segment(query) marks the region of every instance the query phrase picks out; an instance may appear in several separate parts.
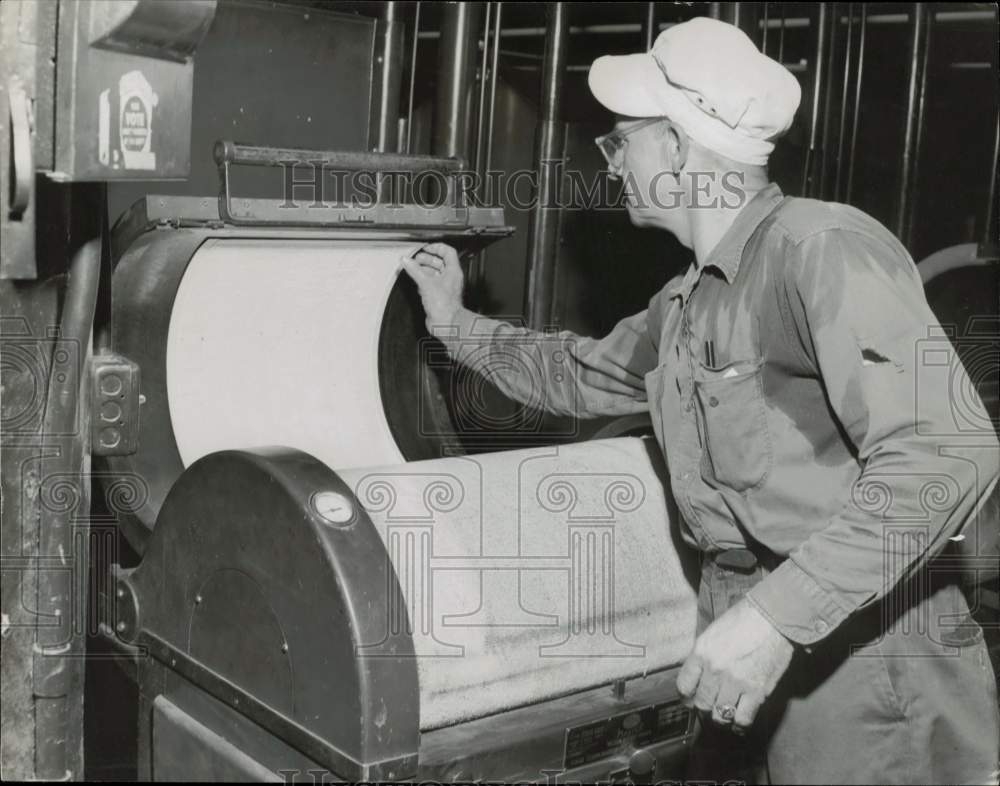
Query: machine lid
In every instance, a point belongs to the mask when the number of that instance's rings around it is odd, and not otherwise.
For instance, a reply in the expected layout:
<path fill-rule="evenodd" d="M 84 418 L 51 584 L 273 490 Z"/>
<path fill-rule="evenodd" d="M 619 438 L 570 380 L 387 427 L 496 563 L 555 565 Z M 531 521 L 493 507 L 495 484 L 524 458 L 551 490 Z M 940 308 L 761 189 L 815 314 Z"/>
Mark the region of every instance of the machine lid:
<path fill-rule="evenodd" d="M 113 351 L 139 364 L 144 401 L 139 417 L 138 452 L 133 455 L 106 457 L 110 479 L 132 478 L 141 488 L 142 504 L 129 516 L 122 515 L 120 524 L 132 546 L 141 553 L 166 495 L 185 467 L 167 393 L 167 349 L 173 311 L 189 264 L 206 244 L 221 242 L 314 245 L 327 240 L 331 246 L 403 244 L 415 240 L 443 240 L 465 250 L 477 250 L 508 231 L 504 228 L 392 228 L 382 226 L 321 228 L 233 227 L 211 219 L 213 200 L 184 197 L 149 197 L 139 202 L 116 224 L 113 236 L 113 255 L 116 263 L 113 281 Z M 387 426 L 405 461 L 441 456 L 441 440 L 455 440 L 448 398 L 448 370 L 433 364 L 434 356 L 421 350 L 427 336 L 417 289 L 407 276 L 399 276 L 384 302 L 383 329 L 371 338 L 380 377 L 373 396 L 382 400 Z"/>
<path fill-rule="evenodd" d="M 514 227 L 505 225 L 503 208 L 467 207 L 459 215 L 453 207 L 426 208 L 414 205 L 377 205 L 370 207 L 334 206 L 312 209 L 300 206 L 296 213 L 313 223 L 289 221 L 294 217 L 279 199 L 238 199 L 233 203 L 248 217 L 259 217 L 259 222 L 249 218 L 235 225 L 221 217 L 219 197 L 155 195 L 151 194 L 137 201 L 117 220 L 112 236 L 112 254 L 117 261 L 142 234 L 155 229 L 203 228 L 212 230 L 215 236 L 235 237 L 306 238 L 421 240 L 459 240 L 472 251 L 513 233 Z"/>

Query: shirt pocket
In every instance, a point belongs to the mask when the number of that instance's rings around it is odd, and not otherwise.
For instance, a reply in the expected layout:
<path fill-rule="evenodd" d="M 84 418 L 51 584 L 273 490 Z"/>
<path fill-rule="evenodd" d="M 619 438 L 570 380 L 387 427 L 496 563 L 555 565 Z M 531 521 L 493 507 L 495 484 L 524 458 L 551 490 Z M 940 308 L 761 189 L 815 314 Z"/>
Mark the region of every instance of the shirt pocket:
<path fill-rule="evenodd" d="M 734 362 L 720 369 L 712 369 L 702 365 L 695 380 L 696 396 L 701 417 L 708 463 L 715 481 L 739 492 L 748 491 L 762 484 L 770 471 L 773 455 L 768 428 L 762 381 L 763 359 Z"/>

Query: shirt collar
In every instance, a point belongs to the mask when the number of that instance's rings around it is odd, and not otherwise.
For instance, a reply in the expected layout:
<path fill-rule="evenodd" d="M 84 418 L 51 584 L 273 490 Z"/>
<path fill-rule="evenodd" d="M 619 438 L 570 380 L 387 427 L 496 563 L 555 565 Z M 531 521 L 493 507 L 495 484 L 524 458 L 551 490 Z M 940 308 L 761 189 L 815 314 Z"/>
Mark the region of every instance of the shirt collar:
<path fill-rule="evenodd" d="M 784 198 L 780 188 L 776 183 L 770 183 L 753 197 L 749 203 L 742 209 L 732 224 L 709 255 L 702 267 L 714 266 L 722 272 L 728 283 L 732 283 L 737 273 L 744 250 L 754 232 Z"/>

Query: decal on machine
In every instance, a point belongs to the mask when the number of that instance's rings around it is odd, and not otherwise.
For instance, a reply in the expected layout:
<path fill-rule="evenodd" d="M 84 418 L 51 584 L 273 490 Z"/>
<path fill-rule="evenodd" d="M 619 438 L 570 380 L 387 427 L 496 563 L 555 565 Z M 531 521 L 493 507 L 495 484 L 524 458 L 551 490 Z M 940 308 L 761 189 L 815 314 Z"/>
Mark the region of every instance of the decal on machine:
<path fill-rule="evenodd" d="M 119 82 L 116 96 L 110 87 L 100 93 L 98 101 L 98 157 L 101 164 L 117 169 L 154 170 L 156 166 L 156 156 L 152 149 L 155 109 L 158 103 L 158 97 L 141 71 L 135 70 L 122 75 Z M 112 119 L 117 115 L 117 134 L 112 138 Z M 113 111 L 112 102 L 117 98 L 117 111 Z"/>

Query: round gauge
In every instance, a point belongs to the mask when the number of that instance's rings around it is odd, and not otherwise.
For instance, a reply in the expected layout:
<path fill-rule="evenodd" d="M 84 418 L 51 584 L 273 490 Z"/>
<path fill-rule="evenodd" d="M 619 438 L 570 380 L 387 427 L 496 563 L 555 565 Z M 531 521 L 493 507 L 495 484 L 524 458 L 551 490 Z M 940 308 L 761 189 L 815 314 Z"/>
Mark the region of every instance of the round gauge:
<path fill-rule="evenodd" d="M 334 491 L 327 490 L 314 493 L 311 499 L 313 510 L 325 521 L 333 525 L 342 526 L 350 523 L 354 517 L 354 506 L 352 501 L 344 495 Z"/>

